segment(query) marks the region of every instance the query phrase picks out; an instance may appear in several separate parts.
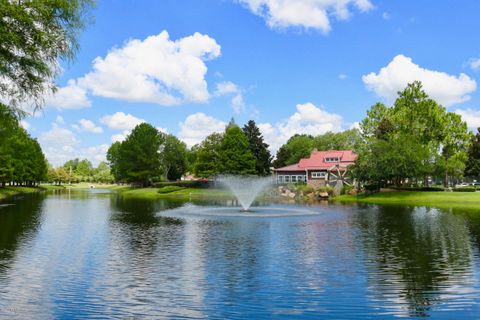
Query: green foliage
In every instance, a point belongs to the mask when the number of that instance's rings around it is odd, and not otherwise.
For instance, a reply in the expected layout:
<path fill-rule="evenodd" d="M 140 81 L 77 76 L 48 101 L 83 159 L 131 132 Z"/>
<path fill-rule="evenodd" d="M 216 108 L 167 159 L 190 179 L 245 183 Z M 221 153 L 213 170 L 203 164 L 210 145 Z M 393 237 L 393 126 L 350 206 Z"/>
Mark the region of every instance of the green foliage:
<path fill-rule="evenodd" d="M 298 162 L 303 158 L 309 157 L 314 149 L 321 151 L 332 150 L 352 150 L 357 151 L 361 146 L 363 142 L 363 139 L 358 129 L 352 129 L 337 133 L 329 132 L 314 137 L 306 134 L 292 136 L 285 144 L 281 146 L 277 153 L 275 161 L 273 163 L 274 167 L 277 168 L 293 164 Z"/>
<path fill-rule="evenodd" d="M 196 176 L 205 178 L 216 175 L 219 171 L 220 163 L 220 158 L 219 154 L 223 138 L 223 135 L 218 133 L 213 133 L 206 137 L 200 144 L 193 148 L 196 156 L 195 163 L 193 166 L 193 171 Z"/>
<path fill-rule="evenodd" d="M 478 128 L 477 134 L 472 138 L 470 146 L 467 153 L 468 157 L 466 163 L 464 172 L 466 176 L 472 178 L 476 178 L 480 177 L 480 128 Z"/>
<path fill-rule="evenodd" d="M 189 180 L 185 180 L 183 181 L 168 181 L 158 182 L 154 183 L 154 187 L 161 188 L 161 187 L 170 186 L 177 186 L 187 188 L 200 188 L 198 189 L 204 188 L 208 188 L 212 186 L 212 184 L 210 181 L 200 180 L 195 180 L 191 181 Z"/>
<path fill-rule="evenodd" d="M 163 187 L 158 190 L 158 193 L 163 194 L 171 193 L 177 191 L 185 189 L 185 187 L 175 186 L 171 185 L 173 186 L 167 186 Z"/>
<path fill-rule="evenodd" d="M 220 173 L 225 174 L 238 174 L 242 175 L 255 174 L 256 170 L 255 166 L 256 162 L 254 157 L 250 149 L 250 146 L 246 136 L 242 130 L 236 125 L 232 124 L 227 127 L 218 154 L 219 157 Z"/>
<path fill-rule="evenodd" d="M 163 167 L 166 180 L 179 180 L 186 171 L 188 165 L 187 152 L 187 148 L 184 142 L 180 141 L 179 139 L 172 135 L 166 135 L 165 142 L 161 151 L 161 162 Z"/>
<path fill-rule="evenodd" d="M 272 157 L 268 149 L 269 145 L 264 142 L 263 137 L 259 129 L 253 120 L 251 120 L 243 127 L 243 131 L 247 138 L 249 143 L 250 149 L 254 157 L 256 162 L 255 166 L 257 175 L 266 175 L 270 174 L 270 168 L 272 160 Z"/>
<path fill-rule="evenodd" d="M 281 147 L 277 153 L 276 159 L 273 163 L 274 167 L 277 168 L 289 165 L 296 163 L 301 159 L 309 156 L 314 148 L 314 140 L 313 136 L 309 135 L 301 134 L 296 134 L 289 139 L 286 144 Z"/>
<path fill-rule="evenodd" d="M 121 178 L 128 182 L 140 184 L 144 186 L 150 185 L 154 179 L 160 177 L 162 172 L 160 148 L 165 142 L 165 136 L 150 124 L 143 123 L 136 126 L 123 142 L 119 146 L 116 161 L 113 166 L 120 174 Z"/>
<path fill-rule="evenodd" d="M 24 129 L 19 126 L 18 120 L 12 110 L 6 106 L 0 103 L 0 183 L 2 186 L 9 182 L 31 185 L 46 179 L 48 170 L 46 160 L 41 148 L 36 139 L 32 139 Z"/>
<path fill-rule="evenodd" d="M 18 107 L 20 103 L 33 100 L 37 107 L 41 105 L 46 94 L 55 90 L 53 80 L 60 70 L 58 59 L 72 60 L 78 48 L 78 37 L 85 24 L 86 14 L 93 4 L 92 0 L 48 0 L 12 1 L 2 0 L 0 7 L 0 56 L 0 72 L 5 81 L 0 82 L 0 93 L 5 100 L 9 100 L 11 109 L 20 112 Z"/>
<path fill-rule="evenodd" d="M 367 113 L 367 117 L 360 124 L 363 141 L 358 149 L 359 156 L 357 162 L 352 171 L 358 180 L 387 185 L 391 184 L 400 185 L 407 179 L 410 181 L 423 180 L 426 184 L 428 176 L 443 176 L 446 186 L 450 175 L 458 177 L 462 175 L 466 158 L 465 152 L 471 139 L 465 122 L 456 114 L 449 112 L 426 95 L 420 82 L 417 81 L 408 85 L 398 96 L 393 106 L 389 108 L 377 102 Z"/>

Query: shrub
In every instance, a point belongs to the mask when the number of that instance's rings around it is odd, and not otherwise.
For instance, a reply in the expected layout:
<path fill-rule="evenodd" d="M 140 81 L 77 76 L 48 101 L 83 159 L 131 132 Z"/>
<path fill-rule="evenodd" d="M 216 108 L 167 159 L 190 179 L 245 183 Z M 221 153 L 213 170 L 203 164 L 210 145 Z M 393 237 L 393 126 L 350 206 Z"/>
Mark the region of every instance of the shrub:
<path fill-rule="evenodd" d="M 184 187 L 183 187 L 171 185 L 172 186 L 167 186 L 163 187 L 158 190 L 158 193 L 163 194 L 171 193 L 177 191 L 184 189 L 186 188 Z"/>
<path fill-rule="evenodd" d="M 396 190 L 413 191 L 444 191 L 445 189 L 444 187 L 440 186 L 418 186 L 416 187 L 391 187 L 391 188 Z"/>
<path fill-rule="evenodd" d="M 453 191 L 456 192 L 476 192 L 477 189 L 475 187 L 471 186 L 465 186 L 467 187 L 454 188 Z"/>
<path fill-rule="evenodd" d="M 341 192 L 342 195 L 347 194 L 349 194 L 353 188 L 353 186 L 347 185 L 343 185 Z"/>
<path fill-rule="evenodd" d="M 366 191 L 374 192 L 379 191 L 380 187 L 380 185 L 376 184 L 367 184 L 363 186 Z"/>
<path fill-rule="evenodd" d="M 317 190 L 318 193 L 325 192 L 327 192 L 330 196 L 333 195 L 333 191 L 334 191 L 332 187 L 328 186 L 322 186 L 324 187 L 319 187 Z"/>
<path fill-rule="evenodd" d="M 193 181 L 189 180 L 185 180 L 181 181 L 167 181 L 154 183 L 154 187 L 159 188 L 165 187 L 168 186 L 175 186 L 187 188 L 208 188 L 214 185 L 214 181 L 201 180 L 197 180 Z"/>

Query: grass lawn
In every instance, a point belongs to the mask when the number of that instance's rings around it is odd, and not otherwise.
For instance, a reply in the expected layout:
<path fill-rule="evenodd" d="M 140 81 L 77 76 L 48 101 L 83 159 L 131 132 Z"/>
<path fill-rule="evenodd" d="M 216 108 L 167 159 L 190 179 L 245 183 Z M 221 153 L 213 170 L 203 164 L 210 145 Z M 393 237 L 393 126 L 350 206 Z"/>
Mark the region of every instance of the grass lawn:
<path fill-rule="evenodd" d="M 370 195 L 357 195 L 359 196 L 344 195 L 336 197 L 334 201 L 347 202 L 354 202 L 380 204 L 398 204 L 422 206 L 427 206 L 449 208 L 465 208 L 480 209 L 480 192 L 448 192 L 402 191 L 397 192 L 387 192 L 377 193 Z"/>
<path fill-rule="evenodd" d="M 114 188 L 111 188 L 118 191 L 122 196 L 146 199 L 159 199 L 166 198 L 183 199 L 187 200 L 192 199 L 231 199 L 234 197 L 227 190 L 217 189 L 207 188 L 209 189 L 199 188 L 185 188 L 171 192 L 167 193 L 158 193 L 159 188 L 134 188 L 130 187 L 121 186 Z"/>

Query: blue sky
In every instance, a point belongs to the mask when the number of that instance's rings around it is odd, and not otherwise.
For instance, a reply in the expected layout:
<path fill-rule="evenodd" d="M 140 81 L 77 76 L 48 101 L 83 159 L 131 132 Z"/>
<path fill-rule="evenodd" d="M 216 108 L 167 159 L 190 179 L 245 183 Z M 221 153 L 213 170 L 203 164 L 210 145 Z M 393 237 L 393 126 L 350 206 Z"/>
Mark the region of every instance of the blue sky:
<path fill-rule="evenodd" d="M 251 118 L 258 122 L 273 152 L 294 133 L 319 133 L 348 129 L 363 118 L 367 109 L 377 101 L 389 103 L 406 83 L 418 79 L 424 81 L 426 92 L 453 111 L 460 113 L 472 129 L 480 125 L 480 107 L 477 81 L 480 75 L 480 44 L 478 40 L 480 1 L 421 1 L 337 0 L 169 0 L 155 1 L 99 0 L 93 14 L 95 21 L 81 34 L 81 48 L 74 62 L 63 66 L 64 71 L 57 81 L 60 89 L 56 97 L 47 97 L 44 111 L 23 120 L 31 135 L 38 138 L 50 162 L 57 166 L 72 157 L 85 157 L 96 163 L 104 158 L 105 152 L 112 141 L 120 140 L 139 122 L 146 121 L 161 129 L 178 136 L 190 146 L 212 132 L 221 130 L 232 116 L 241 126 Z"/>

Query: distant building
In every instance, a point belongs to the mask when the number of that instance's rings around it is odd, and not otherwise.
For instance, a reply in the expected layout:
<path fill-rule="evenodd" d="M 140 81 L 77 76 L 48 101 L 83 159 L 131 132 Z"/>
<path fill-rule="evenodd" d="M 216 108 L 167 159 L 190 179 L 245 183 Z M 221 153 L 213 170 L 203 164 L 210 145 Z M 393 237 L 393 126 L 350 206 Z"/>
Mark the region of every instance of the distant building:
<path fill-rule="evenodd" d="M 282 184 L 305 182 L 310 185 L 316 188 L 327 185 L 335 186 L 339 180 L 348 185 L 353 183 L 347 174 L 349 166 L 354 165 L 357 155 L 351 150 L 340 150 L 320 151 L 314 150 L 308 158 L 301 159 L 297 164 L 290 165 L 285 167 L 274 169 L 274 171 L 277 183 Z"/>

